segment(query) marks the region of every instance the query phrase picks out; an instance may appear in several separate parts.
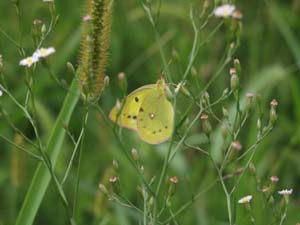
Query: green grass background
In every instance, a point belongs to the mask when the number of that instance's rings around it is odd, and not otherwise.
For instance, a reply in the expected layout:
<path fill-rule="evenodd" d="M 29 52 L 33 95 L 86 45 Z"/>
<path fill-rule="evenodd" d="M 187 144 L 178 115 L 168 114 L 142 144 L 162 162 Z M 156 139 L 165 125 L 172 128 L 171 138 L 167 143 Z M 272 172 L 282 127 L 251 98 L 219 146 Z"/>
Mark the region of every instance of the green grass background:
<path fill-rule="evenodd" d="M 278 109 L 279 120 L 271 135 L 264 140 L 254 160 L 258 176 L 263 184 L 267 184 L 271 175 L 279 175 L 278 189 L 294 188 L 286 224 L 295 224 L 300 221 L 300 150 L 300 73 L 300 0 L 276 1 L 236 1 L 237 6 L 243 13 L 243 29 L 240 47 L 235 55 L 240 59 L 242 66 L 241 86 L 244 91 L 252 91 L 261 95 L 267 115 L 270 100 L 276 98 L 279 103 Z M 126 158 L 122 155 L 110 130 L 99 115 L 94 112 L 89 120 L 82 162 L 82 179 L 80 187 L 78 224 L 116 224 L 127 225 L 138 224 L 139 214 L 131 210 L 109 202 L 97 189 L 99 182 L 108 183 L 107 179 L 112 173 L 112 159 L 118 160 L 120 168 L 121 190 L 134 204 L 142 204 L 141 197 L 137 190 L 138 179 Z M 123 70 L 127 75 L 130 91 L 142 85 L 156 82 L 162 69 L 159 53 L 151 26 L 138 0 L 115 1 L 110 57 L 107 73 L 111 79 L 111 85 L 102 98 L 101 103 L 107 114 L 117 98 L 122 96 L 117 84 L 117 74 Z M 0 224 L 14 224 L 36 166 L 36 161 L 15 150 L 7 143 L 0 139 Z M 60 79 L 70 82 L 74 76 L 67 70 L 66 62 L 69 61 L 76 65 L 81 35 L 81 22 L 84 6 L 84 0 L 66 0 L 55 2 L 60 18 L 57 26 L 43 46 L 54 46 L 57 51 L 49 60 L 52 68 Z M 176 80 L 182 74 L 181 69 L 186 65 L 193 39 L 193 32 L 189 17 L 189 5 L 187 1 L 179 0 L 165 0 L 162 5 L 158 28 L 168 59 L 172 59 L 175 50 L 178 56 L 172 66 L 172 74 Z M 191 199 L 194 193 L 206 187 L 216 175 L 207 159 L 202 155 L 191 150 L 182 152 L 175 160 L 167 174 L 179 176 L 179 183 L 173 204 L 175 209 Z M 48 9 L 41 0 L 21 1 L 21 38 L 18 30 L 18 20 L 13 6 L 10 1 L 0 1 L 0 27 L 17 40 L 21 42 L 29 55 L 34 51 L 31 36 L 32 21 L 37 18 L 49 23 Z M 36 75 L 37 83 L 36 88 L 40 126 L 46 141 L 66 93 L 49 78 L 46 70 L 38 66 Z M 186 211 L 178 217 L 179 224 L 226 224 L 227 214 L 225 198 L 220 186 L 216 186 Z M 194 65 L 197 72 L 194 79 L 198 80 L 200 87 L 204 85 L 216 69 L 224 50 L 225 31 L 223 26 L 216 34 L 211 41 L 202 47 Z M 0 34 L 0 53 L 3 57 L 5 74 L 10 88 L 17 98 L 22 100 L 26 90 L 24 82 L 24 69 L 18 66 L 20 59 L 17 49 Z M 53 183 L 51 183 L 38 213 L 35 224 L 62 225 L 67 223 L 66 214 Z M 148 176 L 158 175 L 163 161 L 164 145 L 156 147 L 143 144 L 133 133 L 124 131 L 124 140 L 127 145 L 139 149 L 144 167 Z M 16 125 L 30 137 L 34 136 L 30 126 L 21 114 L 4 95 L 1 99 L 1 104 L 9 114 Z M 254 179 L 250 174 L 246 173 L 237 191 L 236 200 L 248 194 L 258 196 Z M 212 99 L 216 99 L 229 84 L 228 67 L 209 90 Z M 57 176 L 62 177 L 71 154 L 71 143 L 66 140 L 56 168 Z M 243 146 L 250 146 L 256 135 L 256 120 L 253 116 L 240 136 Z M 82 112 L 80 105 L 73 115 L 70 130 L 77 136 L 80 131 Z M 77 170 L 73 169 L 70 178 L 64 187 L 68 197 L 73 198 Z M 1 115 L 0 133 L 14 140 L 15 135 Z M 237 224 L 248 224 L 249 220 L 243 207 L 236 206 Z M 219 22 L 213 18 L 199 36 L 204 39 Z M 259 224 L 264 224 L 259 202 L 253 200 L 253 207 Z M 202 5 L 202 1 L 194 1 L 194 7 L 200 11 Z M 193 138 L 198 141 L 201 135 L 195 127 Z M 230 99 L 224 106 L 229 108 L 231 104 Z M 276 202 L 281 198 L 276 195 Z M 219 145 L 216 139 L 215 148 Z"/>

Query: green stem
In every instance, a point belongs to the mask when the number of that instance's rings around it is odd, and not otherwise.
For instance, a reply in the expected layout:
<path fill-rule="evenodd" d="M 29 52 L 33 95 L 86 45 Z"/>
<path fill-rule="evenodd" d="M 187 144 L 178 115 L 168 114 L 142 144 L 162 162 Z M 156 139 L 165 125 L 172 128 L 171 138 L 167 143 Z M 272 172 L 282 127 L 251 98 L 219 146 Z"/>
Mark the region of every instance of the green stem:
<path fill-rule="evenodd" d="M 32 225 L 40 205 L 42 201 L 48 186 L 51 179 L 51 175 L 48 170 L 44 163 L 39 163 L 36 170 L 27 193 L 21 209 L 17 218 L 16 225 Z M 71 85 L 72 92 L 68 93 L 66 97 L 60 113 L 57 119 L 48 142 L 47 150 L 47 154 L 49 155 L 53 169 L 55 165 L 59 154 L 62 150 L 62 146 L 66 131 L 63 127 L 62 123 L 67 123 L 69 122 L 74 109 L 79 99 L 79 90 L 77 86 L 77 81 L 74 79 Z"/>

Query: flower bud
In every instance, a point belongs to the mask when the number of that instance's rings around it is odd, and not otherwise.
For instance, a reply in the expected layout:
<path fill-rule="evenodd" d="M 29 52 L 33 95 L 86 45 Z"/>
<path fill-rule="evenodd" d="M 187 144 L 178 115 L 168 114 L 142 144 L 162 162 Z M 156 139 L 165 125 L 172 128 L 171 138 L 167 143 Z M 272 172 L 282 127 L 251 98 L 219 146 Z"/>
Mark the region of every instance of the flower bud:
<path fill-rule="evenodd" d="M 231 90 L 233 91 L 237 90 L 237 89 L 239 85 L 239 79 L 237 75 L 238 74 L 233 74 L 231 75 L 230 84 Z"/>
<path fill-rule="evenodd" d="M 226 124 L 223 123 L 221 126 L 221 131 L 223 139 L 226 139 L 228 135 L 228 129 L 226 125 Z"/>
<path fill-rule="evenodd" d="M 246 103 L 245 110 L 247 113 L 250 109 L 252 104 L 254 94 L 253 96 L 253 93 L 250 92 L 246 94 Z"/>
<path fill-rule="evenodd" d="M 127 92 L 127 88 L 128 86 L 126 76 L 124 72 L 122 72 L 118 74 L 119 87 L 120 87 L 123 92 L 125 93 Z"/>
<path fill-rule="evenodd" d="M 236 70 L 236 72 L 239 76 L 241 73 L 241 65 L 239 59 L 236 58 L 236 60 L 235 58 L 233 64 L 234 62 L 234 67 Z"/>
<path fill-rule="evenodd" d="M 256 169 L 253 163 L 250 163 L 249 168 L 250 171 L 252 175 L 256 175 Z"/>
<path fill-rule="evenodd" d="M 273 125 L 274 125 L 275 121 L 277 120 L 277 116 L 276 107 L 278 104 L 278 102 L 274 99 L 273 99 L 270 104 L 271 104 L 271 106 L 269 116 L 270 117 L 269 120 L 270 124 Z"/>
<path fill-rule="evenodd" d="M 67 68 L 71 73 L 75 75 L 76 73 L 75 69 L 72 63 L 71 62 L 67 62 Z"/>
<path fill-rule="evenodd" d="M 169 178 L 170 183 L 168 191 L 168 196 L 172 197 L 176 192 L 176 186 L 178 182 L 178 180 L 177 176 L 172 176 L 174 177 Z"/>
<path fill-rule="evenodd" d="M 104 79 L 104 88 L 110 87 L 109 86 L 110 80 L 109 76 L 105 76 Z"/>
<path fill-rule="evenodd" d="M 258 117 L 257 124 L 257 130 L 260 131 L 261 131 L 262 127 L 261 119 L 259 118 Z"/>
<path fill-rule="evenodd" d="M 229 113 L 227 109 L 224 107 L 222 107 L 222 111 L 223 115 L 226 119 L 229 117 Z"/>
<path fill-rule="evenodd" d="M 207 135 L 209 135 L 211 133 L 212 129 L 212 128 L 210 124 L 208 119 L 208 115 L 206 114 L 202 114 L 200 118 L 202 122 L 202 131 Z"/>
<path fill-rule="evenodd" d="M 204 92 L 202 97 L 205 104 L 208 105 L 210 104 L 210 96 L 208 92 Z"/>
<path fill-rule="evenodd" d="M 196 77 L 198 73 L 197 72 L 196 68 L 194 67 L 192 67 L 191 70 L 191 75 L 194 77 Z"/>
<path fill-rule="evenodd" d="M 222 96 L 226 96 L 227 95 L 229 91 L 227 87 L 226 90 L 225 88 L 222 94 Z"/>
<path fill-rule="evenodd" d="M 44 23 L 41 28 L 41 33 L 43 37 L 46 33 L 47 31 L 46 25 Z"/>
<path fill-rule="evenodd" d="M 131 153 L 132 157 L 135 161 L 139 160 L 139 155 L 138 151 L 134 148 L 132 148 Z"/>
<path fill-rule="evenodd" d="M 117 160 L 114 159 L 112 163 L 113 165 L 113 169 L 116 171 L 118 171 L 119 167 L 119 165 L 117 161 Z"/>

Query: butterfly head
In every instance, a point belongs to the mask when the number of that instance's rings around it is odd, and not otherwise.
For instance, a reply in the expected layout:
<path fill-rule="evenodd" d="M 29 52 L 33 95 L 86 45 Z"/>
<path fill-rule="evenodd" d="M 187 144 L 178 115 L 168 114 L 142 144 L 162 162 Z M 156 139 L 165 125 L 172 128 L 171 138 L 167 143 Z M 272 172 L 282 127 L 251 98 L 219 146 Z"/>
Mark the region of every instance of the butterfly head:
<path fill-rule="evenodd" d="M 166 96 L 167 98 L 172 95 L 170 90 L 164 79 L 165 78 L 161 78 L 157 81 L 156 85 L 157 89 L 160 94 L 160 96 Z"/>

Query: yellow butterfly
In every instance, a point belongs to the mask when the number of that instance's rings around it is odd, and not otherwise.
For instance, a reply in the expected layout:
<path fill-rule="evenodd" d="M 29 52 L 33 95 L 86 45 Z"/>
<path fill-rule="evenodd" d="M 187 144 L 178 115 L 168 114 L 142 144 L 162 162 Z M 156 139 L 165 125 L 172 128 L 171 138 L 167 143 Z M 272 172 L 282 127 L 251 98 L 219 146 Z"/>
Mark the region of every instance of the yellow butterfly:
<path fill-rule="evenodd" d="M 152 84 L 143 86 L 137 89 L 131 93 L 125 98 L 125 102 L 122 108 L 115 106 L 110 112 L 109 117 L 113 122 L 117 122 L 120 126 L 136 131 L 141 139 L 146 142 L 150 144 L 158 144 L 164 142 L 168 140 L 172 134 L 174 125 L 174 110 L 172 104 L 168 100 L 165 93 L 167 86 L 165 83 L 164 79 L 159 79 L 156 84 Z"/>

